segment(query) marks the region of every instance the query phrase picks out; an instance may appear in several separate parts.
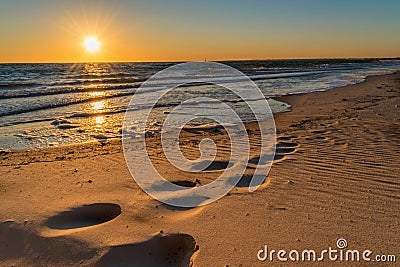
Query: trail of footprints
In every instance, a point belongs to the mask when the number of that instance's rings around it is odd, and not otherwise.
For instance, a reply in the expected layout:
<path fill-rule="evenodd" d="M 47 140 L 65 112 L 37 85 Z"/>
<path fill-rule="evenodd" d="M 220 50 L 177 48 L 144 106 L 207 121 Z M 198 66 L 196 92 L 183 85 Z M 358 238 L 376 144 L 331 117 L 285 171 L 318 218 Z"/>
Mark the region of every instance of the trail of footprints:
<path fill-rule="evenodd" d="M 393 198 L 394 194 L 387 187 L 399 188 L 399 184 L 394 178 L 397 174 L 390 172 L 391 168 L 383 174 L 376 175 L 379 170 L 374 171 L 371 167 L 379 167 L 383 164 L 391 165 L 391 161 L 369 162 L 368 149 L 356 146 L 357 139 L 351 131 L 358 128 L 356 124 L 336 128 L 334 124 L 324 125 L 324 129 L 312 129 L 301 131 L 297 131 L 297 135 L 278 135 L 273 164 L 281 164 L 287 159 L 297 159 L 292 156 L 298 153 L 303 153 L 300 147 L 307 146 L 307 157 L 299 161 L 293 160 L 289 163 L 300 166 L 290 169 L 302 172 L 319 173 L 322 178 L 326 175 L 339 174 L 347 174 L 346 180 L 339 179 L 329 187 L 330 192 L 339 196 L 344 193 L 349 200 L 354 190 L 346 189 L 346 185 L 352 184 L 357 185 L 366 178 L 370 180 L 372 187 L 364 185 L 358 186 L 357 190 L 367 190 L 386 198 Z M 199 248 L 192 236 L 185 234 L 177 234 L 169 235 L 159 234 L 148 240 L 143 242 L 112 246 L 95 262 L 94 266 L 191 266 Z M 55 231 L 65 231 L 90 227 L 110 223 L 121 215 L 123 211 L 119 205 L 112 203 L 95 203 L 71 208 L 49 217 L 43 225 Z M 42 242 L 51 246 L 55 242 L 48 238 L 25 232 L 26 230 L 19 228 L 12 222 L 0 223 L 0 243 L 5 244 L 16 236 L 25 236 L 27 243 L 20 247 L 33 246 L 34 242 Z M 255 167 L 259 164 L 266 164 L 271 155 L 254 155 L 249 160 L 245 173 L 236 184 L 236 188 L 247 188 L 254 177 Z M 359 138 L 369 138 L 371 142 L 378 140 L 385 146 L 385 138 L 399 137 L 394 133 L 399 129 L 390 131 L 371 127 L 363 131 L 367 134 Z M 218 160 L 209 164 L 205 171 L 212 172 L 221 172 L 231 167 L 228 161 Z M 201 185 L 201 181 L 176 180 L 171 182 L 184 187 L 193 187 Z M 373 144 L 375 160 L 385 156 L 384 146 L 377 146 Z M 81 259 L 90 259 L 97 253 L 96 251 L 76 251 Z M 347 170 L 341 170 L 341 157 L 345 157 L 357 166 L 346 165 Z M 280 168 L 277 174 L 283 178 L 295 177 L 295 173 L 288 173 Z M 319 180 L 309 180 L 310 190 L 318 190 Z M 354 172 L 364 177 L 349 176 L 349 172 Z M 319 164 L 322 159 L 328 162 L 323 167 Z M 62 245 L 66 247 L 71 246 L 71 240 Z M 353 144 L 349 144 L 348 136 L 352 136 Z M 334 131 L 330 139 L 325 136 Z M 266 177 L 255 177 L 265 181 Z M 360 208 L 364 207 L 358 202 Z M 184 212 L 188 209 L 180 209 Z M 351 153 L 355 153 L 354 157 Z"/>
<path fill-rule="evenodd" d="M 177 234 L 173 235 L 157 235 L 147 241 L 116 246 L 112 246 L 106 253 L 101 256 L 95 264 L 96 267 L 103 266 L 191 266 L 193 258 L 197 253 L 199 248 L 192 236 L 185 234 Z M 52 216 L 45 221 L 44 225 L 50 229 L 57 231 L 62 231 L 78 229 L 83 229 L 107 223 L 111 223 L 115 220 L 122 214 L 122 210 L 119 205 L 112 203 L 94 203 L 75 207 Z M 277 139 L 275 154 L 273 158 L 273 164 L 279 164 L 299 151 L 299 137 L 296 135 L 279 135 Z M 237 189 L 249 187 L 251 181 L 254 177 L 254 171 L 257 165 L 267 164 L 272 155 L 253 155 L 249 160 L 245 173 L 235 185 Z M 222 172 L 227 168 L 232 167 L 228 161 L 220 160 L 213 162 L 209 162 L 205 171 L 218 173 Z M 305 140 L 318 142 L 326 140 L 324 130 L 315 130 L 310 133 L 309 137 L 303 137 Z M 200 180 L 195 181 L 181 180 L 172 181 L 172 183 L 185 187 L 193 187 L 202 185 Z M 253 145 L 257 145 L 257 138 L 252 139 Z M 266 177 L 255 177 L 265 182 Z M 3 231 L 10 231 L 6 228 L 6 225 L 3 225 Z M 183 211 L 189 210 L 187 209 L 181 209 Z M 180 209 L 173 209 L 176 211 Z"/>
<path fill-rule="evenodd" d="M 154 237 L 144 242 L 113 246 L 106 251 L 97 261 L 94 266 L 175 266 L 191 266 L 193 258 L 197 253 L 199 248 L 192 236 L 185 234 L 166 235 L 162 234 Z M 93 203 L 70 208 L 70 209 L 60 212 L 50 217 L 44 221 L 43 225 L 53 231 L 57 231 L 63 235 L 61 231 L 66 231 L 85 229 L 91 227 L 100 226 L 106 223 L 111 223 L 119 217 L 123 212 L 120 205 L 113 203 Z M 280 136 L 276 145 L 276 151 L 273 161 L 278 162 L 284 160 L 287 156 L 295 153 L 299 145 L 294 141 L 297 136 Z M 250 158 L 246 172 L 235 186 L 239 188 L 248 187 L 252 179 L 254 178 L 252 172 L 257 164 L 266 164 L 262 155 Z M 232 167 L 228 161 L 218 160 L 220 161 L 210 162 L 205 170 L 207 172 L 221 172 L 227 168 Z M 20 234 L 26 234 L 13 223 L 3 224 L 0 227 L 3 237 L 7 237 L 11 232 L 20 232 Z M 172 183 L 185 187 L 193 187 L 201 185 L 200 181 L 177 180 Z M 51 243 L 49 238 L 34 235 L 33 239 L 39 239 L 45 243 Z M 81 258 L 92 258 L 96 253 L 90 250 L 89 254 L 81 254 Z M 68 247 L 70 243 L 66 243 L 65 246 Z M 182 209 L 183 212 L 189 209 Z"/>
<path fill-rule="evenodd" d="M 160 234 L 144 242 L 121 245 L 111 247 L 95 262 L 94 266 L 172 266 L 191 266 L 194 257 L 198 252 L 199 248 L 192 236 L 185 234 L 180 234 L 168 235 Z M 85 229 L 89 227 L 98 226 L 107 223 L 111 223 L 115 220 L 122 214 L 122 210 L 119 205 L 112 203 L 95 203 L 71 208 L 48 218 L 44 223 L 45 226 L 55 231 L 64 231 L 80 229 Z M 300 143 L 306 145 L 317 148 L 325 147 L 327 144 L 337 146 L 341 150 L 347 144 L 334 134 L 331 141 L 325 135 L 334 130 L 333 126 L 329 125 L 323 129 L 317 129 L 307 130 L 299 132 L 295 135 L 279 135 L 277 139 L 275 153 L 273 159 L 273 164 L 281 164 L 288 159 L 296 159 L 295 154 L 302 153 Z M 271 159 L 272 155 L 254 155 L 249 159 L 245 173 L 234 186 L 239 189 L 249 187 L 252 179 L 256 178 L 265 182 L 266 177 L 254 177 L 254 172 L 257 165 L 267 164 Z M 226 169 L 232 167 L 228 161 L 220 160 L 207 163 L 208 167 L 204 169 L 205 172 L 216 173 L 221 173 Z M 184 180 L 176 180 L 171 182 L 175 184 L 184 187 L 194 187 L 202 185 L 200 180 L 196 179 L 196 181 Z M 3 224 L 0 228 L 4 232 L 2 236 L 7 236 L 7 231 L 21 231 L 7 227 L 11 226 Z M 318 159 L 311 154 L 308 160 L 311 167 L 315 167 L 313 163 L 317 163 Z M 253 146 L 257 146 L 259 141 L 256 137 L 251 140 Z M 179 209 L 173 208 L 174 211 L 182 211 L 184 212 L 190 209 Z M 39 238 L 47 239 L 44 237 L 34 237 Z"/>
<path fill-rule="evenodd" d="M 282 135 L 277 138 L 277 142 L 275 148 L 275 155 L 252 155 L 249 159 L 245 172 L 241 178 L 239 179 L 237 183 L 234 183 L 235 187 L 242 188 L 249 187 L 250 183 L 253 178 L 255 169 L 260 165 L 265 165 L 272 160 L 274 164 L 284 161 L 297 152 L 300 146 L 298 143 L 296 135 Z M 208 167 L 202 170 L 208 172 L 213 172 L 222 173 L 225 169 L 230 168 L 235 164 L 229 164 L 229 161 L 221 160 L 217 160 L 211 163 L 207 163 Z M 251 141 L 251 146 L 255 146 L 259 145 L 259 139 L 253 138 Z M 196 182 L 191 182 L 188 187 L 192 187 L 199 186 L 202 184 L 198 181 Z M 222 150 L 226 152 L 226 157 L 229 157 L 228 150 L 229 149 L 222 146 Z M 265 176 L 263 177 L 257 177 L 256 176 L 257 180 L 261 180 L 265 182 L 266 178 Z M 181 186 L 182 181 L 170 181 Z M 198 164 L 199 166 L 203 166 L 205 164 Z M 189 181 L 185 183 L 188 184 Z"/>
<path fill-rule="evenodd" d="M 291 156 L 297 152 L 300 146 L 298 142 L 298 137 L 295 135 L 282 135 L 277 137 L 277 141 L 275 147 L 275 155 L 269 155 L 251 154 L 244 174 L 235 185 L 238 188 L 249 187 L 251 181 L 253 177 L 255 169 L 260 165 L 265 165 L 272 160 L 273 164 L 277 164 L 287 159 L 291 159 Z M 193 165 L 192 169 L 197 171 L 201 170 L 203 174 L 214 174 L 219 175 L 227 169 L 232 167 L 236 164 L 223 159 L 224 158 L 229 158 L 230 149 L 228 145 L 223 143 L 218 145 L 218 148 L 222 153 L 221 159 L 210 162 L 198 162 Z M 186 180 L 169 180 L 173 183 L 185 187 L 194 187 L 203 185 L 200 180 L 208 179 L 207 178 L 201 177 L 200 179 Z M 188 147 L 183 147 L 188 155 L 196 159 L 196 156 L 192 156 L 197 148 L 194 146 L 186 146 Z M 250 139 L 250 146 L 255 147 L 259 146 L 260 141 L 258 136 Z M 151 158 L 158 164 L 162 164 L 162 159 L 158 155 Z M 261 178 L 257 176 L 258 180 L 266 180 L 266 177 Z"/>

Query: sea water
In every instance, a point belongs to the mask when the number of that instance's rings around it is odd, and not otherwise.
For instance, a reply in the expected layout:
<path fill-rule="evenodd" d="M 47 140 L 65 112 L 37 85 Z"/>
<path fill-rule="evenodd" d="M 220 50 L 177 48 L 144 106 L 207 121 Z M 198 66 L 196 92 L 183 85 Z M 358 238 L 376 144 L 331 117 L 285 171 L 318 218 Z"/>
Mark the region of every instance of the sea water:
<path fill-rule="evenodd" d="M 124 114 L 131 98 L 143 82 L 157 72 L 178 63 L 80 63 L 78 64 L 0 64 L 0 149 L 32 149 L 116 138 L 120 138 Z M 400 69 L 400 60 L 361 59 L 357 60 L 329 59 L 331 60 L 279 60 L 257 61 L 236 61 L 222 62 L 241 71 L 253 80 L 267 98 L 273 113 L 283 112 L 290 108 L 287 104 L 274 100 L 274 97 L 290 94 L 296 94 L 327 90 L 333 88 L 364 81 L 366 76 L 390 73 Z M 253 119 L 236 95 L 219 86 L 208 84 L 190 84 L 175 89 L 160 100 L 154 108 L 148 129 L 156 130 L 168 112 L 181 102 L 199 96 L 215 98 L 230 105 L 238 111 L 245 122 Z M 170 77 L 170 79 L 179 79 L 179 77 Z M 210 113 L 219 111 L 210 109 Z"/>

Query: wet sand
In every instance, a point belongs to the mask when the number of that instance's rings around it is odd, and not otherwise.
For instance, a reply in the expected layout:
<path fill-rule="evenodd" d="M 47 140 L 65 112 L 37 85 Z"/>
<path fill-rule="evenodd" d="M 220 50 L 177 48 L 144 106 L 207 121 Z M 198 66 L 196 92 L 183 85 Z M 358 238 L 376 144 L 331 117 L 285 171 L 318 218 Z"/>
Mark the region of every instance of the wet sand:
<path fill-rule="evenodd" d="M 271 249 L 299 250 L 312 249 L 318 251 L 336 246 L 337 239 L 346 238 L 349 249 L 370 250 L 375 254 L 396 254 L 400 261 L 400 183 L 399 179 L 400 167 L 400 73 L 368 77 L 366 82 L 322 92 L 281 97 L 277 99 L 292 105 L 291 111 L 277 115 L 275 119 L 277 130 L 277 151 L 274 163 L 264 184 L 255 193 L 249 193 L 247 189 L 257 159 L 258 129 L 255 123 L 246 124 L 250 134 L 252 150 L 245 175 L 230 194 L 211 204 L 193 209 L 181 209 L 161 204 L 140 190 L 127 169 L 121 147 L 121 142 L 117 141 L 44 149 L 37 151 L 0 152 L 0 266 L 246 266 L 282 266 L 278 260 L 261 262 L 257 259 L 257 252 L 266 245 Z M 227 165 L 229 146 L 225 132 L 213 129 L 183 132 L 182 141 L 186 156 L 195 158 L 199 153 L 193 148 L 203 137 L 211 137 L 221 150 L 211 172 L 189 176 L 170 167 L 160 154 L 157 136 L 149 138 L 149 153 L 158 170 L 176 183 L 189 186 L 211 182 Z M 366 262 L 334 262 L 326 260 L 319 263 L 301 262 L 295 264 L 323 266 L 330 265 L 363 266 Z"/>

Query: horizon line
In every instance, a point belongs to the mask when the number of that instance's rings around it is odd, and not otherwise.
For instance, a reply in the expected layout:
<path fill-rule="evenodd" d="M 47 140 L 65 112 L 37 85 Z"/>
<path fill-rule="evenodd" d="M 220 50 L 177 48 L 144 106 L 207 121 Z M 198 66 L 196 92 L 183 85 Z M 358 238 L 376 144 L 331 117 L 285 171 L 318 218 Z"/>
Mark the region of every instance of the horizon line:
<path fill-rule="evenodd" d="M 395 57 L 321 57 L 299 58 L 276 58 L 254 59 L 231 59 L 205 60 L 203 61 L 212 62 L 228 62 L 249 61 L 269 61 L 302 60 L 366 60 L 370 59 L 371 60 L 375 59 L 378 60 L 400 60 L 400 56 Z M 163 60 L 157 61 L 152 60 L 146 61 L 128 61 L 120 60 L 122 61 L 117 60 L 113 61 L 105 61 L 99 60 L 101 61 L 74 61 L 76 62 L 68 61 L 45 61 L 41 62 L 37 61 L 27 62 L 20 61 L 8 62 L 0 62 L 0 64 L 78 64 L 101 63 L 170 63 L 191 62 L 204 62 L 197 60 L 173 60 L 167 61 Z"/>

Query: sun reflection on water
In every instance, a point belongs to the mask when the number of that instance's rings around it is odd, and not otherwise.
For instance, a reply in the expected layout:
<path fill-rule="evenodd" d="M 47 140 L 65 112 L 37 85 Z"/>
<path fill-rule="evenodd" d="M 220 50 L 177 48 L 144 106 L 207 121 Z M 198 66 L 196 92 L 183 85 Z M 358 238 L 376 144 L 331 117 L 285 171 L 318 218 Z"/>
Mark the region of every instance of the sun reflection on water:
<path fill-rule="evenodd" d="M 105 120 L 103 116 L 99 116 L 95 117 L 95 120 L 96 124 L 100 125 L 104 123 Z"/>
<path fill-rule="evenodd" d="M 92 97 L 99 97 L 104 96 L 105 93 L 102 91 L 96 91 L 92 92 L 89 92 L 89 96 Z"/>
<path fill-rule="evenodd" d="M 105 103 L 103 100 L 101 101 L 93 102 L 92 105 L 95 112 L 98 112 L 103 110 Z"/>
<path fill-rule="evenodd" d="M 82 88 L 88 90 L 85 94 L 85 96 L 88 101 L 83 110 L 84 113 L 90 114 L 90 118 L 87 122 L 87 127 L 96 132 L 102 132 L 107 128 L 109 123 L 112 123 L 105 114 L 110 108 L 110 102 L 105 98 L 109 95 L 106 91 L 102 91 L 102 89 L 105 85 L 101 83 L 106 81 L 107 78 L 114 73 L 114 71 L 111 64 L 105 63 L 87 63 L 83 64 L 72 64 L 68 74 L 73 75 L 85 80 L 87 84 L 82 85 Z"/>

